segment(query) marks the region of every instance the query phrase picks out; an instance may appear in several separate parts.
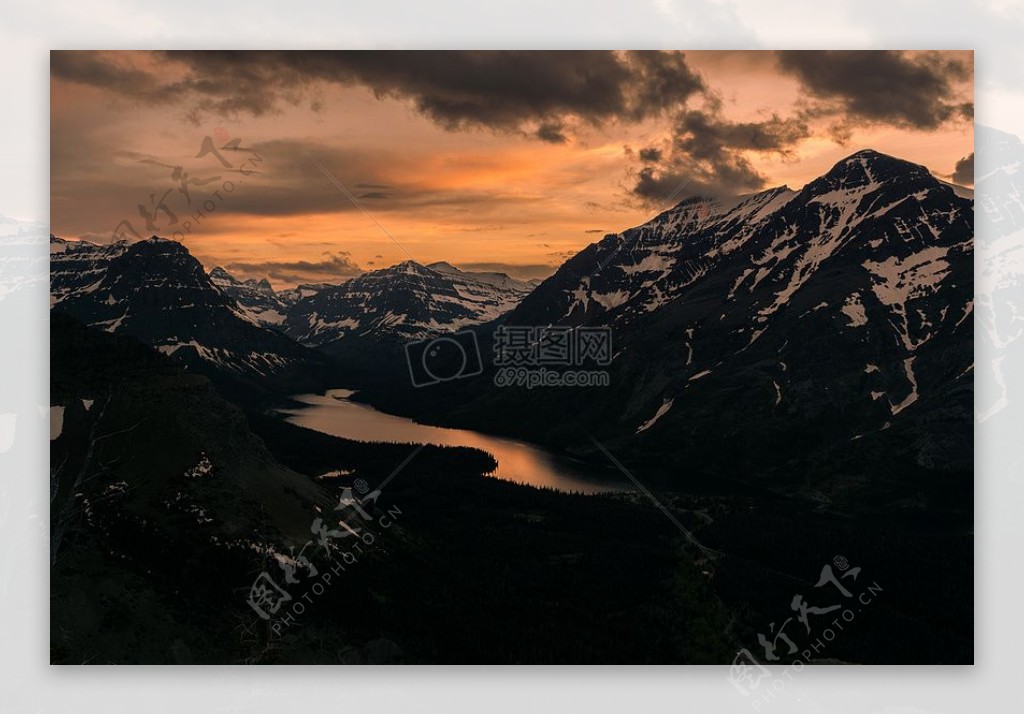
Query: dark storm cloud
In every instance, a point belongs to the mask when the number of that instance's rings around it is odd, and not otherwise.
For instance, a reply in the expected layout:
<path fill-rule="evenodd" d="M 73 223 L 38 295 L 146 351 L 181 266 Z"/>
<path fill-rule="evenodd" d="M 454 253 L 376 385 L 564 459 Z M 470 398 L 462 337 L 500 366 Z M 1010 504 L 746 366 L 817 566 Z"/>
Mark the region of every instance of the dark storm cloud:
<path fill-rule="evenodd" d="M 126 67 L 94 51 L 52 51 L 50 57 L 50 68 L 52 76 L 71 82 L 105 88 L 118 94 L 135 98 L 145 102 L 156 103 L 173 101 L 180 96 L 181 88 L 160 81 L 156 76 L 138 69 Z"/>
<path fill-rule="evenodd" d="M 753 191 L 764 187 L 767 179 L 757 171 L 744 154 L 750 152 L 788 154 L 797 143 L 811 134 L 804 120 L 773 115 L 764 120 L 752 122 L 732 122 L 723 117 L 718 102 L 712 101 L 707 109 L 682 111 L 676 117 L 673 137 L 667 150 L 643 149 L 640 158 L 647 156 L 647 164 L 636 173 L 631 192 L 646 203 L 654 205 L 664 201 L 676 201 L 693 194 L 729 194 Z"/>
<path fill-rule="evenodd" d="M 436 125 L 451 131 L 488 130 L 554 144 L 568 142 L 588 127 L 657 119 L 668 136 L 625 153 L 631 201 L 660 206 L 693 194 L 743 193 L 764 188 L 768 179 L 757 169 L 760 155 L 787 155 L 810 135 L 809 125 L 825 128 L 841 144 L 858 125 L 881 123 L 928 130 L 957 119 L 969 120 L 974 106 L 956 97 L 958 84 L 970 79 L 970 61 L 936 53 L 864 52 L 793 52 L 742 54 L 752 64 L 795 76 L 804 90 L 800 102 L 783 113 L 737 123 L 727 118 L 724 99 L 697 74 L 679 52 L 175 52 L 150 52 L 144 57 L 98 52 L 51 52 L 51 73 L 55 79 L 103 88 L 126 100 L 176 109 L 196 124 L 208 116 L 265 116 L 289 106 L 329 107 L 322 96 L 330 87 L 365 87 L 380 99 L 402 100 Z M 316 166 L 324 165 L 374 213 L 432 207 L 485 211 L 514 202 L 536 200 L 503 192 L 434 186 L 413 161 L 396 149 L 340 148 L 281 138 L 250 147 L 265 159 L 258 175 L 246 180 L 217 213 L 282 216 L 359 210 L 349 198 L 326 180 Z M 95 228 L 134 211 L 153 192 L 162 192 L 168 179 L 141 155 L 116 155 L 117 174 L 102 165 L 112 157 L 91 147 L 103 133 L 91 126 L 76 132 L 76 117 L 66 115 L 52 142 L 53 161 L 62 168 L 53 180 L 51 195 L 56 209 L 78 202 L 84 228 Z M 586 210 L 621 211 L 616 198 L 602 204 L 584 202 Z M 165 163 L 188 163 L 188 158 L 156 158 Z M 207 174 L 223 173 L 214 165 Z"/>
<path fill-rule="evenodd" d="M 811 124 L 825 122 L 829 136 L 840 145 L 849 140 L 857 124 L 882 124 L 931 131 L 950 121 L 970 121 L 974 106 L 957 98 L 957 85 L 970 79 L 971 69 L 968 61 L 934 53 L 913 54 L 887 51 L 843 52 L 784 52 L 775 53 L 779 67 L 799 80 L 806 96 L 788 117 L 775 114 L 759 121 L 733 122 L 724 115 L 722 98 L 708 87 L 701 94 L 706 101 L 701 109 L 686 107 L 672 113 L 672 137 L 661 146 L 649 146 L 638 151 L 639 166 L 633 168 L 631 193 L 647 205 L 658 206 L 696 194 L 712 195 L 744 193 L 764 188 L 768 181 L 751 160 L 755 154 L 790 155 L 799 143 L 811 135 Z"/>
<path fill-rule="evenodd" d="M 276 111 L 284 104 L 306 104 L 324 85 L 367 86 L 378 98 L 408 99 L 417 110 L 450 131 L 478 127 L 523 133 L 550 142 L 566 141 L 564 120 L 570 118 L 594 125 L 613 119 L 637 121 L 677 108 L 704 88 L 702 79 L 688 66 L 682 53 L 653 51 L 631 52 L 591 51 L 440 51 L 418 52 L 368 51 L 321 52 L 177 51 L 157 54 L 184 68 L 184 77 L 164 83 L 140 70 L 125 70 L 104 55 L 54 52 L 50 70 L 55 78 L 101 87 L 146 103 L 187 96 L 187 116 L 197 123 L 205 114 L 261 116 Z"/>
<path fill-rule="evenodd" d="M 292 261 L 242 262 L 228 263 L 227 270 L 252 277 L 268 277 L 276 281 L 289 282 L 302 282 L 317 278 L 347 278 L 359 275 L 364 272 L 351 258 L 347 251 L 337 253 L 325 253 L 324 259 L 319 261 L 300 260 Z"/>
<path fill-rule="evenodd" d="M 637 174 L 630 192 L 644 202 L 653 205 L 670 199 L 677 200 L 693 193 L 696 187 L 690 186 L 694 180 L 691 173 L 685 171 L 675 170 L 671 167 L 656 168 L 652 167 L 644 167 Z"/>
<path fill-rule="evenodd" d="M 569 140 L 565 133 L 565 127 L 563 123 L 559 122 L 545 122 L 540 125 L 534 134 L 537 138 L 550 143 L 564 143 Z"/>
<path fill-rule="evenodd" d="M 974 185 L 974 152 L 957 161 L 952 176 L 953 181 L 958 184 L 965 185 Z"/>
<path fill-rule="evenodd" d="M 658 162 L 662 159 L 663 151 L 655 147 L 649 147 L 647 148 L 642 148 L 639 152 L 639 156 L 640 160 L 646 163 L 654 163 Z"/>
<path fill-rule="evenodd" d="M 862 120 L 920 129 L 935 129 L 948 120 L 959 118 L 968 119 L 973 116 L 973 104 L 953 100 L 955 83 L 970 79 L 971 68 L 963 61 L 941 56 L 935 53 L 913 54 L 895 51 L 781 51 L 777 53 L 780 68 L 798 79 L 811 99 L 840 103 L 837 109 Z M 811 107 L 811 113 L 830 112 L 826 104 Z"/>

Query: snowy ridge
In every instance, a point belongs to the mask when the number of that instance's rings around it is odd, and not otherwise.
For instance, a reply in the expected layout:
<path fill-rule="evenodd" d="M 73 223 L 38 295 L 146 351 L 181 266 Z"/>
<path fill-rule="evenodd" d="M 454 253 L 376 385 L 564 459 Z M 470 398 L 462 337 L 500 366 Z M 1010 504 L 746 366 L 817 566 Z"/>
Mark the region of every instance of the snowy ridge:
<path fill-rule="evenodd" d="M 257 294 L 273 301 L 275 293 L 266 282 L 239 283 L 223 270 L 211 277 L 180 242 L 157 238 L 103 245 L 51 237 L 50 247 L 51 308 L 67 312 L 88 326 L 112 333 L 131 335 L 192 367 L 208 368 L 218 373 L 246 378 L 271 378 L 303 367 L 310 359 L 310 353 L 282 334 L 265 327 L 270 309 L 259 312 L 253 304 L 242 305 L 230 294 L 235 287 L 250 297 Z"/>
<path fill-rule="evenodd" d="M 849 390 L 858 382 L 844 377 L 846 369 L 867 384 L 843 399 L 867 402 L 881 430 L 895 417 L 910 414 L 951 375 L 965 374 L 966 364 L 941 367 L 943 361 L 969 359 L 970 349 L 949 349 L 971 344 L 973 202 L 920 166 L 865 149 L 837 163 L 829 172 L 796 191 L 783 186 L 751 195 L 715 200 L 699 197 L 686 200 L 643 225 L 606 237 L 571 259 L 507 318 L 516 324 L 611 325 L 625 360 L 635 359 L 629 379 L 636 383 L 630 432 L 645 437 L 683 427 L 688 413 L 717 402 L 717 392 L 734 385 L 736 372 L 757 361 L 791 368 L 752 376 L 767 415 L 785 413 L 806 389 L 794 390 L 792 380 L 822 380 L 822 396 Z M 826 369 L 820 365 L 823 349 L 845 351 Z"/>
<path fill-rule="evenodd" d="M 248 279 L 241 282 L 221 267 L 216 267 L 209 273 L 210 281 L 224 293 L 234 299 L 244 314 L 255 323 L 272 326 L 280 326 L 284 321 L 287 311 L 294 302 L 277 294 L 266 279 Z"/>
<path fill-rule="evenodd" d="M 464 272 L 444 262 L 425 266 L 410 260 L 387 268 L 366 273 L 338 286 L 327 288 L 298 302 L 290 308 L 284 324 L 288 334 L 305 344 L 315 346 L 354 336 L 385 340 L 418 338 L 441 331 L 451 331 L 490 321 L 512 310 L 533 288 L 533 283 L 516 280 L 504 274 Z"/>

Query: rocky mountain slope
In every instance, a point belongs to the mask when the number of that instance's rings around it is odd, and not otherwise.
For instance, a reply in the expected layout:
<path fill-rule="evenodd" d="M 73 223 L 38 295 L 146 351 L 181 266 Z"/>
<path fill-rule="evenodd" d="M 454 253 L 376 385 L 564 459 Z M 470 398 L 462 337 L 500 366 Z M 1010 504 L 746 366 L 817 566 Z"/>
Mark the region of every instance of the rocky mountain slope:
<path fill-rule="evenodd" d="M 51 309 L 72 315 L 85 324 L 112 333 L 130 335 L 227 385 L 233 394 L 311 388 L 317 384 L 316 374 L 326 365 L 321 357 L 277 331 L 267 327 L 247 308 L 219 288 L 182 243 L 155 237 L 141 241 L 100 245 L 51 237 L 50 246 Z"/>
<path fill-rule="evenodd" d="M 609 387 L 528 389 L 493 387 L 492 374 L 417 391 L 388 403 L 423 418 L 512 433 L 554 444 L 586 445 L 588 432 L 624 451 L 673 464 L 739 470 L 786 472 L 790 465 L 803 464 L 804 474 L 786 474 L 787 479 L 804 479 L 815 460 L 829 463 L 821 473 L 835 476 L 836 465 L 858 450 L 880 464 L 897 452 L 915 469 L 970 470 L 973 350 L 973 204 L 919 166 L 869 150 L 856 153 L 798 191 L 783 187 L 729 200 L 689 199 L 640 226 L 605 238 L 572 258 L 497 323 L 527 326 L 610 326 L 614 344 Z"/>
<path fill-rule="evenodd" d="M 285 314 L 293 301 L 278 296 L 267 279 L 248 279 L 241 282 L 221 267 L 216 267 L 209 272 L 210 281 L 223 292 L 233 298 L 241 308 L 259 323 L 272 326 L 279 326 L 283 323 Z"/>

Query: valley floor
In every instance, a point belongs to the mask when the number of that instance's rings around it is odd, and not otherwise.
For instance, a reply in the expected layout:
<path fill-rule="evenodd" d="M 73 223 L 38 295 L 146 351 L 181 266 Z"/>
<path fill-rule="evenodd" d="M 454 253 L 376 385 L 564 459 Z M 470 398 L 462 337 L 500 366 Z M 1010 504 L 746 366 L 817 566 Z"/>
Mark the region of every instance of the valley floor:
<path fill-rule="evenodd" d="M 644 494 L 572 495 L 520 486 L 483 476 L 476 453 L 427 449 L 417 454 L 390 482 L 372 507 L 376 538 L 317 595 L 313 580 L 289 588 L 296 602 L 306 601 L 302 614 L 262 622 L 245 603 L 245 592 L 257 569 L 250 556 L 228 555 L 184 535 L 154 551 L 114 520 L 80 537 L 56 563 L 53 581 L 53 662 L 352 663 L 730 663 L 741 650 L 766 663 L 759 633 L 772 642 L 779 660 L 867 663 L 968 663 L 972 661 L 972 537 L 964 530 L 894 515 L 838 515 L 816 506 L 766 496 L 654 494 L 679 523 L 713 553 L 709 559 Z M 377 484 L 410 454 L 407 446 L 353 443 L 290 425 L 271 417 L 250 416 L 251 426 L 281 463 L 308 476 L 342 468 L 352 473 L 330 486 L 339 491 L 358 477 Z M 849 596 L 831 583 L 816 586 L 827 564 Z M 805 627 L 791 604 L 798 593 L 809 610 Z M 333 559 L 312 558 L 326 572 Z M 859 567 L 856 578 L 842 578 Z"/>

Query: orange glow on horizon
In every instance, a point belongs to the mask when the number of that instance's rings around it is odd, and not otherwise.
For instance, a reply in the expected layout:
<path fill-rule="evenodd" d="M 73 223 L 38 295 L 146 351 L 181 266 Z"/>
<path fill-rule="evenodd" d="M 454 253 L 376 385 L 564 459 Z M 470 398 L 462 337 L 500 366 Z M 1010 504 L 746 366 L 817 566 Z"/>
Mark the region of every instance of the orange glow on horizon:
<path fill-rule="evenodd" d="M 465 126 L 456 132 L 433 121 L 400 97 L 378 97 L 362 85 L 320 87 L 317 110 L 288 104 L 276 112 L 191 121 L 185 101 L 132 102 L 105 89 L 54 78 L 51 82 L 51 224 L 55 235 L 103 241 L 122 217 L 140 223 L 138 205 L 152 204 L 176 185 L 169 177 L 174 166 L 185 166 L 191 178 L 210 182 L 190 186 L 197 203 L 212 188 L 231 178 L 239 183 L 184 241 L 208 269 L 221 264 L 242 278 L 269 276 L 275 287 L 345 278 L 332 270 L 344 259 L 356 270 L 371 270 L 412 258 L 424 264 L 444 260 L 461 267 L 492 267 L 530 278 L 546 274 L 593 241 L 642 223 L 667 206 L 640 202 L 629 190 L 641 166 L 635 156 L 642 147 L 670 147 L 674 129 L 668 117 L 572 124 L 573 134 L 563 143 L 548 143 L 518 132 Z M 810 134 L 796 142 L 787 154 L 746 150 L 741 155 L 766 181 L 765 188 L 785 184 L 797 189 L 847 155 L 868 147 L 928 166 L 938 177 L 948 180 L 958 160 L 973 152 L 973 127 L 963 121 L 924 131 L 877 123 L 858 124 L 843 144 L 836 143 L 828 121 L 808 120 Z M 723 116 L 733 122 L 752 122 L 801 110 L 800 86 L 759 53 L 688 52 L 687 60 L 713 89 Z M 258 173 L 241 180 L 210 157 L 195 158 L 202 138 L 215 133 L 238 140 L 242 148 L 258 148 L 262 160 Z M 159 61 L 146 53 L 112 53 L 119 67 L 182 76 L 181 64 Z M 357 206 L 315 169 L 317 162 L 328 168 L 356 199 Z M 167 195 L 181 206 L 179 220 L 201 210 L 202 203 L 188 205 L 176 189 Z M 971 86 L 959 87 L 966 100 L 974 99 Z"/>

